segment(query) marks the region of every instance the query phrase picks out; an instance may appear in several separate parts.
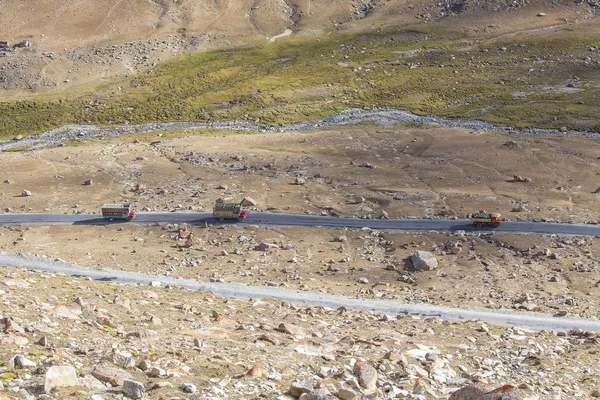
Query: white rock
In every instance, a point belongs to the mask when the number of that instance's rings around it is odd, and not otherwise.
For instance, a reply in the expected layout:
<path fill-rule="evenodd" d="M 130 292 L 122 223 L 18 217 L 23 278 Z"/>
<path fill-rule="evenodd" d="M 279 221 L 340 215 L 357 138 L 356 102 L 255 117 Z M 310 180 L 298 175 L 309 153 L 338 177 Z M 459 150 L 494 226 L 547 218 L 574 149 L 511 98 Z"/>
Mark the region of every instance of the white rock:
<path fill-rule="evenodd" d="M 10 359 L 8 363 L 8 366 L 9 370 L 20 368 L 18 369 L 36 367 L 37 365 L 36 363 L 20 355 L 16 355 Z"/>
<path fill-rule="evenodd" d="M 438 268 L 438 262 L 431 252 L 418 250 L 411 256 L 411 260 L 413 264 L 414 269 L 418 271 L 425 270 L 432 270 Z"/>
<path fill-rule="evenodd" d="M 46 393 L 50 393 L 53 388 L 60 387 L 78 386 L 79 382 L 76 369 L 72 366 L 68 365 L 64 365 L 62 366 L 51 366 L 47 371 L 45 376 L 45 380 L 44 389 Z"/>

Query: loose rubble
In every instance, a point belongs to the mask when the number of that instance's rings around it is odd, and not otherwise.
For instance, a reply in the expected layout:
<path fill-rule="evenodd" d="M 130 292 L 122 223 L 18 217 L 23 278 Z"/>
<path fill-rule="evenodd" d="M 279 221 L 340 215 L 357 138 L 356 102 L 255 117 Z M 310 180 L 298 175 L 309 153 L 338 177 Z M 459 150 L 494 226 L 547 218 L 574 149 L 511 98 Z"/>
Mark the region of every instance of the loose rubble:
<path fill-rule="evenodd" d="M 0 365 L 0 394 L 23 399 L 43 393 L 46 399 L 61 399 L 76 390 L 87 398 L 112 399 L 116 390 L 129 398 L 180 398 L 189 394 L 205 398 L 240 398 L 251 396 L 271 395 L 278 398 L 358 399 L 371 396 L 382 398 L 521 399 L 592 397 L 599 389 L 593 380 L 563 380 L 564 373 L 597 375 L 600 371 L 589 351 L 597 344 L 598 334 L 573 330 L 558 334 L 487 325 L 475 321 L 455 322 L 407 317 L 391 318 L 363 311 L 331 310 L 321 307 L 298 307 L 288 303 L 265 299 L 258 301 L 227 300 L 213 295 L 168 287 L 151 288 L 139 286 L 106 283 L 0 267 L 0 282 L 23 280 L 30 285 L 17 290 L 3 290 L 0 358 L 6 361 Z M 67 307 L 81 309 L 81 320 L 50 316 L 45 310 L 60 305 L 63 300 Z M 147 315 L 159 316 L 163 324 L 154 326 L 156 340 L 149 341 L 144 334 L 128 335 L 149 326 Z M 126 296 L 131 304 L 129 310 L 114 302 L 115 296 Z M 109 315 L 114 326 L 96 323 L 100 315 Z M 41 334 L 48 339 L 47 348 L 35 343 Z M 560 362 L 561 368 L 546 368 Z"/>

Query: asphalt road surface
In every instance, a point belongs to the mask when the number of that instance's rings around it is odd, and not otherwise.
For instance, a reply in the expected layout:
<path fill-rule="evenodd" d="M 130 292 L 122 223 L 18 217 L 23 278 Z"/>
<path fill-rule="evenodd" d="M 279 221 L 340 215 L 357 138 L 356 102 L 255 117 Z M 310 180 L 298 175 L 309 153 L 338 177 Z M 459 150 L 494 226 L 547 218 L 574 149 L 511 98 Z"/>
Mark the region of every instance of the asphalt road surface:
<path fill-rule="evenodd" d="M 222 296 L 245 299 L 270 298 L 301 304 L 334 308 L 345 307 L 392 315 L 411 315 L 425 318 L 432 317 L 451 320 L 461 320 L 476 319 L 495 324 L 526 326 L 533 330 L 565 331 L 575 328 L 600 332 L 600 321 L 592 319 L 558 317 L 545 314 L 486 309 L 469 307 L 465 308 L 406 303 L 389 300 L 362 299 L 311 292 L 298 291 L 275 287 L 248 286 L 231 282 L 214 283 L 147 275 L 139 273 L 105 269 L 96 269 L 81 267 L 48 258 L 0 253 L 0 265 L 29 268 L 42 271 L 61 273 L 76 277 L 85 277 L 100 280 L 127 283 L 149 284 L 155 282 L 203 291 L 209 291 Z M 477 229 L 467 220 L 384 220 L 340 218 L 300 215 L 265 213 L 251 213 L 243 224 L 275 226 L 309 226 L 360 228 L 367 227 L 380 230 L 399 231 L 489 231 L 488 227 Z M 188 223 L 194 225 L 232 223 L 228 221 L 221 222 L 212 218 L 212 213 L 177 212 L 173 213 L 141 213 L 131 222 L 109 222 L 97 214 L 37 214 L 15 213 L 0 214 L 0 226 L 17 225 L 52 225 L 56 224 L 93 225 L 128 223 L 142 224 L 165 223 Z M 564 224 L 518 222 L 505 222 L 494 230 L 499 232 L 518 233 L 600 236 L 600 225 Z"/>
<path fill-rule="evenodd" d="M 468 220 L 432 220 L 418 219 L 396 220 L 344 218 L 257 212 L 249 212 L 248 216 L 241 224 L 272 226 L 300 226 L 304 227 L 317 226 L 337 228 L 344 227 L 358 229 L 365 227 L 381 230 L 392 231 L 455 231 L 462 230 L 468 232 L 478 231 L 483 232 L 492 230 L 497 232 L 510 233 L 551 234 L 593 236 L 600 236 L 600 224 L 570 224 L 519 222 L 503 222 L 498 228 L 477 228 Z M 0 226 L 17 225 L 54 225 L 58 224 L 89 225 L 111 224 L 99 214 L 60 214 L 8 213 L 0 215 Z M 222 222 L 213 218 L 211 212 L 181 212 L 153 213 L 138 213 L 135 219 L 129 223 L 141 224 L 164 223 L 187 223 L 193 225 L 238 223 L 226 220 Z M 127 222 L 115 220 L 114 224 Z"/>

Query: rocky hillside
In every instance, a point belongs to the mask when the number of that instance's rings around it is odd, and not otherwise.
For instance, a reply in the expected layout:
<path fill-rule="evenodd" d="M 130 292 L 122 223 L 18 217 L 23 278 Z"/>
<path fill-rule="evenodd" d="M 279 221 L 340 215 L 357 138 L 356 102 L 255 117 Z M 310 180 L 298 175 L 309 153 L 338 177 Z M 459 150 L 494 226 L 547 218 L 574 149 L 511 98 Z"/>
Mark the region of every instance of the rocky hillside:
<path fill-rule="evenodd" d="M 600 372 L 594 360 L 598 338 L 594 333 L 575 331 L 557 334 L 531 332 L 524 329 L 488 326 L 476 321 L 454 323 L 432 319 L 398 318 L 342 309 L 334 310 L 315 307 L 304 307 L 268 300 L 237 301 L 156 284 L 150 287 L 118 285 L 0 267 L 0 292 L 3 301 L 0 315 L 0 399 L 212 399 L 275 399 L 279 400 L 376 399 L 444 399 L 463 386 L 467 388 L 449 398 L 454 400 L 485 399 L 540 399 L 591 398 L 600 396 L 600 390 L 594 377 Z M 481 396 L 497 387 L 502 387 L 492 394 Z"/>
<path fill-rule="evenodd" d="M 492 24 L 495 30 L 510 30 L 555 24 L 558 18 L 571 21 L 586 20 L 600 11 L 599 2 L 594 0 L 516 1 L 497 0 L 487 1 L 446 0 L 442 1 L 362 0 L 353 1 L 293 0 L 253 0 L 235 1 L 209 0 L 116 0 L 100 3 L 90 0 L 29 1 L 25 4 L 12 1 L 0 0 L 0 89 L 33 90 L 47 90 L 58 92 L 107 79 L 134 74 L 178 54 L 218 48 L 261 43 L 285 32 L 303 36 L 336 31 L 360 32 L 376 28 L 416 26 L 423 23 L 449 19 L 460 29 L 482 29 Z M 530 18 L 540 12 L 551 17 L 544 20 Z M 511 14 L 510 20 L 505 18 L 506 12 Z"/>

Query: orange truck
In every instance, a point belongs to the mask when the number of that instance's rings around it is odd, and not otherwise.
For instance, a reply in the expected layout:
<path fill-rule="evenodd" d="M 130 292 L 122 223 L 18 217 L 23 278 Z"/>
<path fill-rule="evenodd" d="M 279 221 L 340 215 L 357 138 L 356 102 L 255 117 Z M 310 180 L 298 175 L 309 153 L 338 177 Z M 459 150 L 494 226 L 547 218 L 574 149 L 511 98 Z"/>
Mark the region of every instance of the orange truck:
<path fill-rule="evenodd" d="M 497 227 L 502 223 L 502 218 L 501 214 L 497 213 L 486 213 L 483 209 L 477 212 L 470 215 L 470 221 L 478 227 L 482 227 L 486 226 Z"/>

